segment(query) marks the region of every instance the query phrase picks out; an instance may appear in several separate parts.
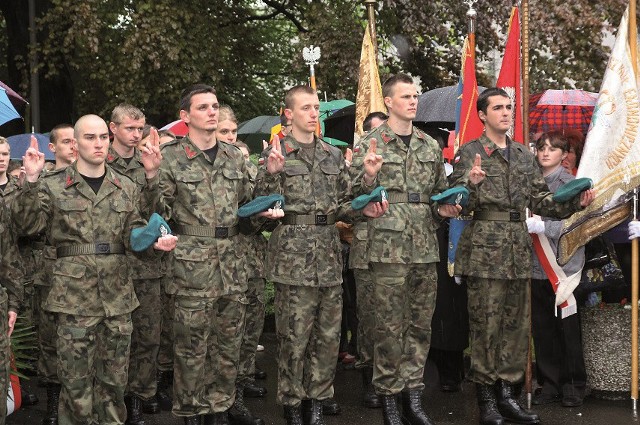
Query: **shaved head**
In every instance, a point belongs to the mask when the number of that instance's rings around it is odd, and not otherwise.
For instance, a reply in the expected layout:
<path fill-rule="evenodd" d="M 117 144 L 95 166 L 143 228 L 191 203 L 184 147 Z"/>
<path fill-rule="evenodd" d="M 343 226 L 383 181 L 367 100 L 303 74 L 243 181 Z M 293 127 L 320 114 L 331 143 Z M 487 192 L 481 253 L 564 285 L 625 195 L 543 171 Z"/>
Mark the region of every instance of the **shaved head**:
<path fill-rule="evenodd" d="M 103 124 L 108 133 L 108 128 L 106 122 L 100 117 L 96 115 L 92 114 L 88 114 L 81 117 L 76 121 L 74 128 L 74 138 L 78 139 L 87 126 L 99 125 L 99 123 Z"/>

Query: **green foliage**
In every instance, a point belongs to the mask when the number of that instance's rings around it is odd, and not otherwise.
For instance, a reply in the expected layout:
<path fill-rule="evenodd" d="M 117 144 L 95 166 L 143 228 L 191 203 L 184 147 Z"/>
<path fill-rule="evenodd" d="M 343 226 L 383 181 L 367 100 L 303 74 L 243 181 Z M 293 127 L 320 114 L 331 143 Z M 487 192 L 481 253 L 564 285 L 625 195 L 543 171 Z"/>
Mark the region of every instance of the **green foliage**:
<path fill-rule="evenodd" d="M 26 370 L 34 370 L 34 362 L 36 359 L 32 354 L 37 348 L 37 344 L 36 333 L 33 324 L 28 320 L 20 316 L 15 325 L 14 330 L 10 338 L 11 348 L 15 361 L 16 371 L 12 372 L 21 379 L 29 379 L 22 372 Z"/>

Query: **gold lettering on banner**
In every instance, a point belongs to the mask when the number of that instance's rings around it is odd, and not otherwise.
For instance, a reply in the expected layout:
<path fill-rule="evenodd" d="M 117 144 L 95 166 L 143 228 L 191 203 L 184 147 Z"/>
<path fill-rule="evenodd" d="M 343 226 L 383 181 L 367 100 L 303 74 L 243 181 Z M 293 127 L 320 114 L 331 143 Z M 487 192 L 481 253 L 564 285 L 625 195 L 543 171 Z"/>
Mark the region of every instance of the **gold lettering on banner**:
<path fill-rule="evenodd" d="M 634 88 L 623 91 L 624 98 L 627 110 L 624 132 L 621 138 L 618 142 L 615 149 L 608 156 L 605 161 L 608 169 L 612 170 L 620 164 L 624 160 L 631 150 L 635 142 L 638 131 L 638 127 L 640 123 L 640 106 L 638 100 L 638 91 Z M 618 72 L 621 78 L 624 68 L 619 68 Z"/>

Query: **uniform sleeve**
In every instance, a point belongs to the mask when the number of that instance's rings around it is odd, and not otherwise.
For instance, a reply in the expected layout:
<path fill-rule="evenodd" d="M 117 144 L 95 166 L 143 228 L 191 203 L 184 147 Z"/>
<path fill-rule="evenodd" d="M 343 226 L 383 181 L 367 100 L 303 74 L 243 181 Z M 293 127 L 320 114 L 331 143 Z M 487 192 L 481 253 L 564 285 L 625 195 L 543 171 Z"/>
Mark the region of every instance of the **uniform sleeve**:
<path fill-rule="evenodd" d="M 371 185 L 367 185 L 364 179 L 364 158 L 369 148 L 369 141 L 363 139 L 359 144 L 359 149 L 354 150 L 352 164 L 349 171 L 351 182 L 351 190 L 353 198 L 365 194 L 369 193 L 378 186 L 378 179 L 376 178 Z"/>
<path fill-rule="evenodd" d="M 167 163 L 169 158 L 165 158 L 161 166 L 157 175 L 153 178 L 148 180 L 142 192 L 143 199 L 140 204 L 145 206 L 146 212 L 149 216 L 153 212 L 159 213 L 166 221 L 171 220 L 173 213 L 172 205 L 175 199 L 176 186 L 175 182 L 175 178 L 172 171 Z"/>
<path fill-rule="evenodd" d="M 469 179 L 469 173 L 475 161 L 475 155 L 469 147 L 470 145 L 459 148 L 455 161 L 454 170 L 449 179 L 451 187 L 460 186 L 466 187 L 469 192 L 469 200 L 467 205 L 463 210 L 462 214 L 467 214 L 477 208 L 479 204 L 479 195 L 478 190 L 482 183 L 477 185 L 470 182 Z"/>
<path fill-rule="evenodd" d="M 18 234 L 26 236 L 38 235 L 47 229 L 51 212 L 51 197 L 46 186 L 39 180 L 34 183 L 25 182 L 20 193 L 12 203 L 11 208 L 11 215 L 13 218 L 13 225 L 16 227 Z"/>
<path fill-rule="evenodd" d="M 283 194 L 284 175 L 284 171 L 271 175 L 267 170 L 267 158 L 270 152 L 270 147 L 261 154 L 261 159 L 254 185 L 253 197 L 261 196 L 265 196 L 273 194 Z M 249 217 L 250 223 L 251 233 L 258 233 L 262 231 L 272 231 L 278 225 L 278 221 L 256 216 Z M 244 234 L 249 226 L 245 223 L 242 227 Z"/>
<path fill-rule="evenodd" d="M 6 207 L 2 204 L 0 215 L 0 226 L 2 229 L 0 236 L 0 250 L 1 260 L 0 268 L 2 271 L 0 277 L 2 285 L 6 290 L 8 295 L 8 311 L 18 312 L 19 306 L 23 299 L 23 287 L 24 277 L 20 254 L 17 246 L 13 237 L 11 237 L 10 222 Z"/>
<path fill-rule="evenodd" d="M 434 173 L 435 177 L 435 183 L 431 194 L 432 196 L 440 193 L 444 191 L 448 188 L 448 183 L 444 166 L 444 162 L 441 149 L 436 149 L 436 155 L 437 159 L 434 165 L 435 167 Z M 441 221 L 445 219 L 438 214 L 439 203 L 433 201 L 430 205 L 432 212 L 432 217 L 437 221 Z"/>

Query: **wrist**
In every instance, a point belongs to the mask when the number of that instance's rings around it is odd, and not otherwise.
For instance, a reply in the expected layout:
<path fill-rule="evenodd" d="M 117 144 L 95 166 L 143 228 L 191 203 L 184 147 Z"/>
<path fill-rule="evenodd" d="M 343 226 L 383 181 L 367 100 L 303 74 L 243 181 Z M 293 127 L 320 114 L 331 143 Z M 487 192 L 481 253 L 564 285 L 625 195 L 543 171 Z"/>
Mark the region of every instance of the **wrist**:
<path fill-rule="evenodd" d="M 365 173 L 363 179 L 364 177 L 364 183 L 368 186 L 369 186 L 373 185 L 376 179 L 377 175 L 375 175 L 371 176 Z"/>

